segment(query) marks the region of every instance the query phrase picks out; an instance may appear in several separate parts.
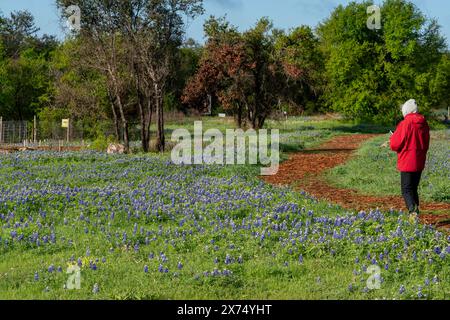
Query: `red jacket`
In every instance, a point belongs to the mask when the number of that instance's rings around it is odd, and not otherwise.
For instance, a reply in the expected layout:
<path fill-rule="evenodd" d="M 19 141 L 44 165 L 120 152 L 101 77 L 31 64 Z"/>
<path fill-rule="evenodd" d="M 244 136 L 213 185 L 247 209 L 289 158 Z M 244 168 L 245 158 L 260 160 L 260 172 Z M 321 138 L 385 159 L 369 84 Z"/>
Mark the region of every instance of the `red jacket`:
<path fill-rule="evenodd" d="M 402 172 L 420 172 L 424 170 L 426 161 L 426 156 L 429 148 L 430 138 L 430 128 L 424 116 L 416 113 L 413 113 L 406 116 L 404 120 L 398 125 L 397 129 L 390 139 L 390 145 L 392 150 L 398 152 L 398 170 Z"/>

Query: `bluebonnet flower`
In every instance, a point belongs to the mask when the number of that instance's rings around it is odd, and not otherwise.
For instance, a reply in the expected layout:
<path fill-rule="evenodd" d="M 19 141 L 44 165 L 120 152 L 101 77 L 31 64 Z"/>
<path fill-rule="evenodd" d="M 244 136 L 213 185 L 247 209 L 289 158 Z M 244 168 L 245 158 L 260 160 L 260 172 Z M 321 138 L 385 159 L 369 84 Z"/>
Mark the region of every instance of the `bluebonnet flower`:
<path fill-rule="evenodd" d="M 403 294 L 406 290 L 404 285 L 401 285 L 399 291 L 400 294 Z"/>
<path fill-rule="evenodd" d="M 35 272 L 34 276 L 34 280 L 37 281 L 39 280 L 39 276 L 38 272 Z"/>
<path fill-rule="evenodd" d="M 429 286 L 430 285 L 430 281 L 427 277 L 425 280 L 425 286 Z"/>
<path fill-rule="evenodd" d="M 99 291 L 99 286 L 96 282 L 93 287 L 92 293 L 93 292 L 95 294 L 97 294 Z"/>
<path fill-rule="evenodd" d="M 183 268 L 183 264 L 180 262 L 178 262 L 177 268 L 180 270 Z"/>
<path fill-rule="evenodd" d="M 424 296 L 422 292 L 422 288 L 420 285 L 418 288 L 418 294 L 417 294 L 419 299 L 423 298 Z"/>
<path fill-rule="evenodd" d="M 231 257 L 227 254 L 224 262 L 225 262 L 226 265 L 231 264 Z"/>
<path fill-rule="evenodd" d="M 146 264 L 144 267 L 144 272 L 147 273 L 149 272 L 149 268 Z"/>
<path fill-rule="evenodd" d="M 62 268 L 63 267 L 59 266 L 58 265 L 57 272 L 61 273 L 62 272 Z"/>
<path fill-rule="evenodd" d="M 238 261 L 239 264 L 242 264 L 243 263 L 243 259 L 242 256 L 239 256 L 237 261 Z"/>
<path fill-rule="evenodd" d="M 161 273 L 163 273 L 164 269 L 163 265 L 160 264 L 158 267 L 158 271 Z"/>
<path fill-rule="evenodd" d="M 53 265 L 50 265 L 48 268 L 48 272 L 50 273 L 54 272 L 55 269 Z"/>

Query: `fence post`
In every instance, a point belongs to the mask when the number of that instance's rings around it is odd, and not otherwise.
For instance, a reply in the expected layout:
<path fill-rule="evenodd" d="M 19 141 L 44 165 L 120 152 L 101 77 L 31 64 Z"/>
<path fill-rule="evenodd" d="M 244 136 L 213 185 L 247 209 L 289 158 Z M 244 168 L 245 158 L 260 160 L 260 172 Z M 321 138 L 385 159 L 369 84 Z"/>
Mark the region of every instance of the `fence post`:
<path fill-rule="evenodd" d="M 35 114 L 33 121 L 33 143 L 36 144 L 37 140 L 37 119 Z"/>
<path fill-rule="evenodd" d="M 4 118 L 0 117 L 0 143 L 3 143 L 3 119 Z"/>
<path fill-rule="evenodd" d="M 67 142 L 69 145 L 70 137 L 70 128 L 71 122 L 69 118 L 69 122 L 67 128 Z"/>

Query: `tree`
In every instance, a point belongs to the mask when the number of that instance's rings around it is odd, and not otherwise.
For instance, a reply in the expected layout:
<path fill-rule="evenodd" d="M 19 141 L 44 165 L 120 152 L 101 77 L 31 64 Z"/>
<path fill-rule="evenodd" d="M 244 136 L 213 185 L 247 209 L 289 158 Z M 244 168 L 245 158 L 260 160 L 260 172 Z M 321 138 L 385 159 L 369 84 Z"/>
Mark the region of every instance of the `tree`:
<path fill-rule="evenodd" d="M 11 12 L 10 17 L 0 17 L 0 111 L 1 115 L 7 118 L 21 120 L 31 120 L 36 113 L 46 102 L 47 93 L 52 81 L 48 71 L 48 63 L 54 50 L 58 44 L 55 38 L 45 35 L 41 38 L 37 37 L 36 33 L 38 29 L 35 25 L 33 16 L 27 11 Z"/>
<path fill-rule="evenodd" d="M 432 100 L 434 106 L 446 108 L 450 107 L 450 53 L 446 53 L 448 54 L 443 55 L 440 62 L 437 66 L 432 79 L 429 84 L 430 88 L 430 96 Z"/>
<path fill-rule="evenodd" d="M 279 80 L 284 81 L 283 89 L 281 100 L 294 108 L 293 112 L 317 112 L 319 109 L 324 86 L 324 58 L 319 47 L 319 41 L 309 26 L 301 26 L 287 32 L 281 31 L 276 34 L 275 49 L 276 58 L 280 61 L 285 77 Z"/>
<path fill-rule="evenodd" d="M 386 0 L 381 7 L 382 19 L 382 28 L 378 30 L 371 30 L 366 27 L 367 16 L 366 9 L 373 2 L 351 3 L 346 6 L 338 6 L 328 19 L 317 28 L 326 61 L 326 73 L 327 77 L 326 98 L 328 106 L 350 118 L 361 121 L 373 121 L 387 123 L 395 123 L 400 117 L 399 106 L 408 99 L 415 97 L 421 106 L 424 113 L 428 113 L 431 106 L 428 83 L 432 76 L 432 72 L 440 61 L 445 44 L 436 22 L 427 20 L 415 5 L 405 0 Z"/>
<path fill-rule="evenodd" d="M 222 104 L 225 109 L 231 111 L 236 117 L 238 126 L 243 126 L 243 116 L 254 129 L 262 128 L 266 119 L 277 104 L 280 91 L 280 67 L 274 53 L 274 38 L 272 34 L 272 24 L 267 18 L 259 20 L 255 27 L 241 34 L 223 18 L 219 19 L 212 17 L 205 24 L 205 32 L 208 37 L 208 41 L 198 71 L 186 87 L 183 98 L 184 102 L 193 105 L 203 105 L 202 101 L 208 95 L 215 95 Z"/>
<path fill-rule="evenodd" d="M 18 59 L 20 55 L 20 52 L 27 48 L 32 47 L 32 42 L 36 41 L 36 34 L 39 29 L 35 24 L 34 18 L 29 11 L 15 11 L 10 14 L 10 17 L 0 19 L 0 38 L 3 44 L 6 56 L 11 58 Z"/>
<path fill-rule="evenodd" d="M 164 119 L 164 99 L 166 95 L 167 86 L 178 49 L 182 44 L 185 31 L 184 17 L 194 18 L 203 12 L 202 0 L 137 0 L 127 5 L 129 14 L 124 16 L 124 24 L 134 52 L 133 57 L 138 91 L 143 98 L 138 100 L 147 100 L 147 111 L 145 116 L 143 107 L 140 107 L 141 121 L 143 128 L 148 128 L 152 112 L 150 103 L 154 103 L 157 125 L 156 147 L 158 151 L 163 152 L 165 148 Z M 149 95 L 153 96 L 152 102 L 149 99 Z"/>
<path fill-rule="evenodd" d="M 89 67 L 98 70 L 106 77 L 108 92 L 113 108 L 114 113 L 118 113 L 121 122 L 123 134 L 123 140 L 126 152 L 129 152 L 129 146 L 128 119 L 126 113 L 126 106 L 124 98 L 127 92 L 127 84 L 130 78 L 129 69 L 127 62 L 129 57 L 128 53 L 124 48 L 126 41 L 123 36 L 124 32 L 124 28 L 122 24 L 123 16 L 127 14 L 124 10 L 123 2 L 118 1 L 86 0 L 73 1 L 69 0 L 57 0 L 57 4 L 60 9 L 62 18 L 65 18 L 65 9 L 69 6 L 75 4 L 79 6 L 83 16 L 81 20 L 81 30 L 79 36 L 83 43 L 81 49 L 86 50 L 83 56 L 85 59 L 84 63 Z"/>
<path fill-rule="evenodd" d="M 63 117 L 69 117 L 74 121 L 80 121 L 82 125 L 88 129 L 90 136 L 96 137 L 96 130 L 99 122 L 110 118 L 109 108 L 113 109 L 114 114 L 116 108 L 109 98 L 107 86 L 107 80 L 104 74 L 86 64 L 85 53 L 81 48 L 84 46 L 80 44 L 81 39 L 68 39 L 53 52 L 49 67 L 53 80 L 51 90 L 49 91 L 48 108 L 62 110 L 67 114 Z M 113 116 L 116 140 L 120 141 L 120 129 L 117 114 Z M 45 114 L 47 119 L 50 111 L 47 109 Z M 54 111 L 54 114 L 59 115 L 63 112 Z"/>
<path fill-rule="evenodd" d="M 19 120 L 31 120 L 36 113 L 36 110 L 42 105 L 40 99 L 47 91 L 50 80 L 48 73 L 48 67 L 47 63 L 43 57 L 35 52 L 34 49 L 30 48 L 20 53 L 20 56 L 14 59 L 12 58 L 7 59 L 2 63 L 0 75 L 0 113 L 7 118 Z"/>
<path fill-rule="evenodd" d="M 202 0 L 144 0 L 122 1 L 84 0 L 75 1 L 67 0 L 56 0 L 62 12 L 68 5 L 77 4 L 80 8 L 83 15 L 81 22 L 81 36 L 94 50 L 93 55 L 96 59 L 98 68 L 104 72 L 107 77 L 110 97 L 116 106 L 120 117 L 124 132 L 124 143 L 127 151 L 129 147 L 128 134 L 128 123 L 123 96 L 130 93 L 126 85 L 133 82 L 136 98 L 134 103 L 138 109 L 142 127 L 141 136 L 144 150 L 148 151 L 149 141 L 149 130 L 153 109 L 156 113 L 157 129 L 156 146 L 159 151 L 164 151 L 165 145 L 163 107 L 167 81 L 170 75 L 173 59 L 184 35 L 184 17 L 193 18 L 202 12 Z"/>

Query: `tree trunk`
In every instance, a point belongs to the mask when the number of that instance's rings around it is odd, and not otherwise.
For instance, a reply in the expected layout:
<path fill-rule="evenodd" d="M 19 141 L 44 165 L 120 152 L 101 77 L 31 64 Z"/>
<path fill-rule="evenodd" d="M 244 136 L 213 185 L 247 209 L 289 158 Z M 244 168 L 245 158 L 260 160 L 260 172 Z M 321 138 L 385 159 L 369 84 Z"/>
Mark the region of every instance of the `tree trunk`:
<path fill-rule="evenodd" d="M 158 84 L 154 84 L 155 90 L 155 102 L 157 127 L 156 140 L 156 148 L 158 152 L 164 152 L 165 150 L 165 141 L 164 126 L 164 122 L 163 101 L 162 92 Z"/>
<path fill-rule="evenodd" d="M 151 137 L 150 133 L 150 129 L 153 112 L 153 110 L 151 100 L 149 96 L 147 99 L 147 105 L 146 124 L 146 133 L 147 131 L 146 139 L 149 150 L 150 148 L 150 137 Z"/>
<path fill-rule="evenodd" d="M 145 153 L 149 151 L 146 131 L 147 131 L 146 123 L 146 119 L 143 108 L 142 96 L 139 92 L 138 95 L 138 107 L 140 119 L 141 133 L 141 138 L 142 148 Z"/>
<path fill-rule="evenodd" d="M 120 132 L 119 123 L 116 110 L 115 107 L 115 102 L 110 92 L 108 92 L 112 113 L 113 115 L 114 129 L 116 141 L 120 141 Z"/>
<path fill-rule="evenodd" d="M 125 117 L 124 110 L 123 112 L 123 107 L 121 99 L 119 95 L 116 96 L 116 100 L 120 113 L 122 126 L 123 132 L 123 137 L 125 153 L 128 153 L 129 151 L 129 140 L 128 123 Z"/>
<path fill-rule="evenodd" d="M 238 103 L 237 114 L 237 124 L 238 128 L 242 128 L 242 104 L 240 103 Z"/>

